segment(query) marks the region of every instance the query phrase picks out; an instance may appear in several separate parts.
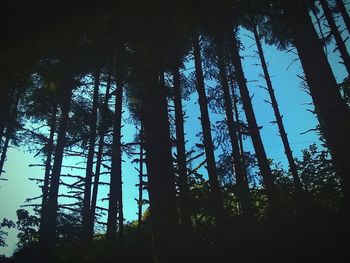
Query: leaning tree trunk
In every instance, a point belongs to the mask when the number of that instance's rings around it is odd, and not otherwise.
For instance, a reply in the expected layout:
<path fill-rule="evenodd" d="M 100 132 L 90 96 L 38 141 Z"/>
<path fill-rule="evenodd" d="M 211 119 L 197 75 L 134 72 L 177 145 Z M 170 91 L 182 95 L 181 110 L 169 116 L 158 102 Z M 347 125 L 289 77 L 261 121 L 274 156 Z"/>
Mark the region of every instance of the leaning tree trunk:
<path fill-rule="evenodd" d="M 104 147 L 104 139 L 107 129 L 107 125 L 106 121 L 108 108 L 108 103 L 110 94 L 111 80 L 111 75 L 109 74 L 106 87 L 106 92 L 104 100 L 103 105 L 101 105 L 101 121 L 99 129 L 99 139 L 98 150 L 97 154 L 95 172 L 94 181 L 92 193 L 91 204 L 91 209 L 90 207 L 91 213 L 92 219 L 91 219 L 89 227 L 89 231 L 93 233 L 94 227 L 96 210 L 97 202 L 97 198 L 99 185 L 103 151 Z"/>
<path fill-rule="evenodd" d="M 6 159 L 7 152 L 11 138 L 14 132 L 14 124 L 17 120 L 17 116 L 18 106 L 21 94 L 21 90 L 17 90 L 17 92 L 15 92 L 14 99 L 14 103 L 8 111 L 8 115 L 10 115 L 6 117 L 9 118 L 7 122 L 5 136 L 5 140 L 2 149 L 1 148 L 2 151 L 0 159 L 0 178 L 3 172 L 3 167 L 5 163 Z"/>
<path fill-rule="evenodd" d="M 185 135 L 184 130 L 184 117 L 182 103 L 182 96 L 179 67 L 177 66 L 173 71 L 174 93 L 175 118 L 176 136 L 177 157 L 178 171 L 178 182 L 179 192 L 180 218 L 181 224 L 187 229 L 191 229 L 190 209 L 189 204 L 190 194 L 190 190 L 188 184 L 186 161 Z"/>
<path fill-rule="evenodd" d="M 332 15 L 332 11 L 328 5 L 327 0 L 319 0 L 323 10 L 332 35 L 333 35 L 336 41 L 336 43 L 342 58 L 345 66 L 347 70 L 348 74 L 350 74 L 350 57 L 345 45 L 345 43 L 342 38 L 337 26 Z"/>
<path fill-rule="evenodd" d="M 224 59 L 223 40 L 222 35 L 216 35 L 216 47 L 218 59 L 219 76 L 223 92 L 224 100 L 224 104 L 226 116 L 226 122 L 228 127 L 231 145 L 233 153 L 233 157 L 234 169 L 235 172 L 238 191 L 238 199 L 241 204 L 242 215 L 247 218 L 252 218 L 252 202 L 249 191 L 249 186 L 247 180 L 244 179 L 247 178 L 246 170 L 242 161 L 238 138 L 237 135 L 237 124 L 234 119 L 233 110 L 232 100 L 230 92 L 229 87 L 226 70 L 226 64 Z"/>
<path fill-rule="evenodd" d="M 69 119 L 69 115 L 72 92 L 75 82 L 73 76 L 69 76 L 68 78 L 63 81 L 61 89 L 62 89 L 61 114 L 57 136 L 57 141 L 54 156 L 55 156 L 52 170 L 51 181 L 47 203 L 47 207 L 43 210 L 41 214 L 43 223 L 40 230 L 42 234 L 39 241 L 43 252 L 45 253 L 44 257 L 50 259 L 52 256 L 53 249 L 56 241 L 57 215 L 58 209 L 58 195 L 64 150 L 66 142 L 66 132 Z"/>
<path fill-rule="evenodd" d="M 253 31 L 256 43 L 261 64 L 263 70 L 264 76 L 271 101 L 271 105 L 273 109 L 279 131 L 283 144 L 285 151 L 286 156 L 289 164 L 290 171 L 292 175 L 294 182 L 296 190 L 300 192 L 303 188 L 302 184 L 299 177 L 296 164 L 294 160 L 292 152 L 284 126 L 283 122 L 283 118 L 280 112 L 270 76 L 264 54 L 258 33 L 256 26 L 253 26 Z"/>
<path fill-rule="evenodd" d="M 208 174 L 211 193 L 210 195 L 211 201 L 211 208 L 214 214 L 215 220 L 219 228 L 222 227 L 224 220 L 223 199 L 218 178 L 216 165 L 214 153 L 214 149 L 211 132 L 211 127 L 208 110 L 208 104 L 205 90 L 205 86 L 202 67 L 201 54 L 199 41 L 199 37 L 197 33 L 195 33 L 193 39 L 193 46 L 195 65 L 195 71 L 197 84 L 196 87 L 198 95 L 198 100 L 200 108 L 201 117 L 200 118 L 202 127 L 204 147 L 205 147 L 207 167 Z"/>
<path fill-rule="evenodd" d="M 87 159 L 85 180 L 84 181 L 84 195 L 83 199 L 82 222 L 82 238 L 84 242 L 91 242 L 93 237 L 93 231 L 91 231 L 91 221 L 93 221 L 93 216 L 92 212 L 90 208 L 91 196 L 91 189 L 93 173 L 93 166 L 94 160 L 96 139 L 97 117 L 98 100 L 100 81 L 100 71 L 96 70 L 94 77 L 94 85 L 93 96 L 92 109 L 91 114 L 89 120 L 89 129 L 90 127 L 89 136 L 89 142 Z"/>
<path fill-rule="evenodd" d="M 245 170 L 245 177 L 244 179 L 249 186 L 249 183 L 247 171 L 247 166 L 243 142 L 243 138 L 241 128 L 238 107 L 238 97 L 236 93 L 235 82 L 233 74 L 230 67 L 229 66 L 229 70 L 231 89 L 233 99 L 233 103 L 234 115 L 237 125 L 237 136 L 239 143 L 239 147 L 241 159 L 241 161 Z"/>
<path fill-rule="evenodd" d="M 110 240 L 114 240 L 116 237 L 117 223 L 119 228 L 119 237 L 120 245 L 123 245 L 124 232 L 123 217 L 122 189 L 122 160 L 121 137 L 121 130 L 122 110 L 123 88 L 122 84 L 117 86 L 115 97 L 115 107 L 114 124 L 113 131 L 112 154 L 111 173 L 110 182 L 109 205 L 108 209 L 107 232 L 107 238 Z"/>
<path fill-rule="evenodd" d="M 310 93 L 317 111 L 322 131 L 336 167 L 337 173 L 341 178 L 342 186 L 349 212 L 350 210 L 350 180 L 349 176 L 350 166 L 350 156 L 348 153 L 350 146 L 350 115 L 349 110 L 342 98 L 335 78 L 330 65 L 323 51 L 307 9 L 303 1 L 299 0 L 292 1 L 284 0 L 283 5 L 299 56 L 304 70 Z"/>
<path fill-rule="evenodd" d="M 270 207 L 270 212 L 274 215 L 279 215 L 281 211 L 279 211 L 280 207 L 279 200 L 275 183 L 273 177 L 271 169 L 269 163 L 261 137 L 259 128 L 256 119 L 248 89 L 246 80 L 244 74 L 240 56 L 239 53 L 239 46 L 235 35 L 232 30 L 230 30 L 231 38 L 231 58 L 232 64 L 235 70 L 235 74 L 238 85 L 240 91 L 241 97 L 243 104 L 243 108 L 247 119 L 250 135 L 252 140 L 261 174 L 263 179 L 263 182 L 265 186 Z"/>
<path fill-rule="evenodd" d="M 336 5 L 338 9 L 341 14 L 346 26 L 348 32 L 350 35 L 350 17 L 343 2 L 343 0 L 336 0 Z"/>

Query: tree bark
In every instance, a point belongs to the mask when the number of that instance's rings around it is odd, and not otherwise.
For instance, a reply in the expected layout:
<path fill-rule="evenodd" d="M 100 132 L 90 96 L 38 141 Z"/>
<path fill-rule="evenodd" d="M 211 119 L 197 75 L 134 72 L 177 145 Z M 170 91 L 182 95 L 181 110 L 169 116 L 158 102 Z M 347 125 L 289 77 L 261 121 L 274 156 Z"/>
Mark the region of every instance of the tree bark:
<path fill-rule="evenodd" d="M 343 2 L 343 0 L 336 0 L 336 4 L 338 9 L 341 14 L 346 26 L 348 32 L 350 35 L 350 17 Z"/>
<path fill-rule="evenodd" d="M 253 31 L 256 43 L 261 64 L 263 70 L 264 76 L 271 101 L 271 105 L 273 109 L 276 121 L 282 141 L 287 159 L 289 164 L 290 171 L 292 175 L 294 181 L 295 187 L 297 191 L 302 191 L 303 187 L 298 174 L 297 167 L 294 160 L 292 152 L 287 135 L 283 122 L 283 118 L 280 112 L 278 104 L 272 84 L 272 83 L 265 58 L 264 54 L 258 33 L 256 26 L 253 26 Z"/>
<path fill-rule="evenodd" d="M 91 114 L 89 120 L 89 142 L 87 159 L 85 180 L 84 181 L 84 195 L 83 199 L 82 222 L 82 238 L 84 242 L 91 242 L 93 237 L 93 231 L 91 231 L 91 221 L 93 221 L 93 215 L 91 209 L 91 189 L 93 173 L 93 166 L 95 151 L 96 138 L 97 118 L 98 98 L 100 82 L 100 70 L 96 70 L 94 74 L 94 85 L 93 96 L 92 109 Z"/>
<path fill-rule="evenodd" d="M 350 115 L 349 110 L 341 96 L 338 86 L 330 65 L 323 51 L 304 2 L 300 0 L 294 1 L 283 0 L 283 5 L 294 40 L 305 74 L 311 96 L 319 117 L 321 129 L 331 153 L 337 170 L 337 174 L 340 176 L 348 210 L 350 212 L 350 180 L 349 176 L 350 166 L 350 156 L 348 153 L 350 146 Z"/>
<path fill-rule="evenodd" d="M 186 148 L 185 144 L 184 121 L 184 117 L 182 103 L 182 96 L 180 74 L 179 68 L 180 67 L 176 66 L 173 71 L 174 95 L 175 116 L 176 136 L 177 159 L 178 171 L 178 183 L 179 191 L 180 217 L 180 221 L 182 225 L 187 229 L 191 229 L 190 206 L 189 208 L 190 190 L 188 184 L 186 161 Z"/>
<path fill-rule="evenodd" d="M 257 159 L 260 170 L 266 190 L 270 208 L 270 212 L 274 215 L 281 215 L 279 200 L 275 183 L 273 178 L 271 169 L 269 163 L 262 140 L 260 135 L 260 131 L 257 123 L 254 111 L 252 106 L 251 99 L 244 74 L 240 56 L 239 53 L 239 47 L 235 36 L 232 30 L 229 30 L 231 37 L 231 58 L 232 64 L 235 70 L 235 74 L 238 85 L 240 92 L 243 105 L 248 124 L 249 131 L 251 136 Z"/>
<path fill-rule="evenodd" d="M 326 0 L 319 0 L 323 10 L 332 35 L 334 36 L 338 48 L 344 63 L 345 68 L 346 67 L 348 74 L 350 74 L 350 57 L 340 33 L 332 15 L 332 11 L 330 9 Z"/>

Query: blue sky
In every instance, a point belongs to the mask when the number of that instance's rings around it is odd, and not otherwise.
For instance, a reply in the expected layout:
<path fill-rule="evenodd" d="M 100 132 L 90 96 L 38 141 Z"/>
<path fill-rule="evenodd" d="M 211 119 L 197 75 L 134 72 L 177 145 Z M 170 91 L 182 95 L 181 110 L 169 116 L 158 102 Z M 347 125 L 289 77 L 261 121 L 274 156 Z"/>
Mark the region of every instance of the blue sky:
<path fill-rule="evenodd" d="M 317 140 L 317 135 L 312 132 L 302 135 L 302 132 L 314 128 L 317 122 L 315 118 L 307 109 L 313 109 L 309 104 L 312 100 L 307 93 L 302 90 L 300 79 L 296 76 L 302 74 L 301 66 L 298 60 L 290 66 L 290 64 L 297 56 L 291 52 L 279 51 L 274 47 L 263 45 L 266 58 L 269 63 L 269 68 L 281 112 L 284 116 L 284 122 L 293 151 L 295 157 L 301 157 L 301 151 Z M 41 163 L 41 158 L 34 159 L 33 153 L 27 153 L 15 148 L 10 147 L 4 169 L 7 172 L 2 175 L 9 181 L 0 181 L 0 221 L 3 217 L 16 221 L 15 211 L 23 204 L 26 198 L 40 195 L 40 188 L 27 178 L 43 178 L 44 172 L 40 167 L 29 167 L 30 164 Z M 253 105 L 259 125 L 263 126 L 261 133 L 268 157 L 282 163 L 287 168 L 286 159 L 276 125 L 270 123 L 274 118 L 271 106 L 263 100 L 269 100 L 267 91 L 258 86 L 266 84 L 259 74 L 263 72 L 260 67 L 255 65 L 258 60 L 252 57 L 256 49 L 254 41 L 250 38 L 243 35 L 251 34 L 243 30 L 240 33 L 245 50 L 240 53 L 244 57 L 243 64 L 251 95 L 254 94 Z M 137 195 L 137 189 L 135 185 L 138 181 L 137 174 L 130 160 L 125 159 L 123 166 L 123 191 L 125 219 L 129 221 L 136 219 L 137 205 L 135 199 Z M 184 102 L 184 108 L 188 117 L 185 124 L 186 137 L 188 141 L 187 150 L 200 142 L 196 134 L 200 132 L 199 107 L 197 103 L 197 95 L 193 94 L 190 100 Z M 339 55 L 337 52 L 329 55 L 329 59 L 338 82 L 342 81 L 346 74 L 344 66 L 339 63 Z M 17 241 L 17 230 L 10 230 L 7 240 L 8 247 L 0 248 L 0 254 L 11 255 Z M 122 130 L 124 142 L 132 142 L 136 131 L 133 125 L 126 123 Z M 212 124 L 225 117 L 219 114 L 210 114 Z M 107 187 L 103 186 L 99 193 L 99 200 L 106 197 L 108 193 Z M 245 141 L 245 149 L 253 152 L 253 148 L 249 139 Z M 83 160 L 70 159 L 69 164 L 75 164 Z M 99 201 L 98 205 L 106 207 L 108 203 Z M 108 181 L 108 177 L 104 176 L 101 180 Z M 123 118 L 127 118 L 127 110 Z M 331 46 L 328 50 L 334 50 Z M 67 158 L 64 163 L 67 164 Z"/>

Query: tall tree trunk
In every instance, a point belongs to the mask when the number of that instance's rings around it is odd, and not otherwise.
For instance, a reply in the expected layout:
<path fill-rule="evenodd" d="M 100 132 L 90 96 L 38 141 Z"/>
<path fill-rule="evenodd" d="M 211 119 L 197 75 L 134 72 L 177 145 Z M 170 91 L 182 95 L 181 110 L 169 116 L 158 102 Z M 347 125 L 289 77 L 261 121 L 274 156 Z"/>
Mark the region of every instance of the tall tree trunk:
<path fill-rule="evenodd" d="M 245 217 L 250 218 L 252 217 L 252 202 L 249 191 L 249 186 L 247 180 L 244 179 L 247 178 L 246 170 L 242 161 L 237 134 L 237 124 L 234 119 L 233 110 L 232 100 L 229 87 L 226 70 L 226 64 L 224 59 L 223 40 L 220 31 L 216 37 L 216 42 L 217 60 L 219 71 L 219 75 L 224 97 L 224 102 L 226 117 L 226 122 L 228 127 L 230 139 L 233 155 L 233 159 L 234 169 L 236 177 L 236 181 L 238 190 L 238 199 L 241 204 L 242 215 Z"/>
<path fill-rule="evenodd" d="M 115 107 L 114 124 L 113 133 L 112 154 L 111 173 L 110 182 L 109 205 L 108 209 L 107 232 L 107 237 L 110 241 L 116 238 L 117 223 L 118 221 L 119 233 L 119 237 L 120 245 L 124 244 L 123 243 L 123 232 L 124 228 L 123 223 L 123 215 L 122 192 L 122 160 L 121 137 L 121 129 L 122 109 L 123 87 L 121 84 L 117 86 L 115 102 Z"/>
<path fill-rule="evenodd" d="M 144 150 L 143 129 L 142 124 L 141 124 L 139 136 L 140 144 L 139 166 L 139 175 L 138 194 L 138 228 L 139 234 L 141 231 L 142 223 L 142 219 L 143 195 L 143 179 L 144 173 L 143 175 L 144 157 Z"/>
<path fill-rule="evenodd" d="M 279 211 L 280 209 L 279 199 L 269 163 L 262 140 L 260 135 L 260 131 L 258 126 L 253 108 L 251 101 L 251 99 L 244 74 L 240 56 L 239 53 L 239 46 L 235 35 L 232 30 L 229 30 L 231 35 L 231 56 L 232 64 L 235 70 L 235 74 L 238 85 L 240 92 L 243 105 L 248 124 L 249 131 L 251 136 L 261 174 L 263 179 L 263 182 L 265 186 L 270 207 L 270 212 L 274 215 L 279 215 L 281 211 Z"/>
<path fill-rule="evenodd" d="M 109 74 L 106 87 L 106 92 L 104 100 L 103 105 L 101 105 L 101 121 L 99 131 L 99 140 L 97 157 L 96 162 L 94 181 L 91 202 L 91 210 L 92 220 L 90 221 L 90 225 L 89 227 L 91 232 L 93 233 L 94 227 L 95 218 L 97 202 L 97 197 L 98 193 L 100 173 L 101 171 L 102 158 L 104 146 L 104 139 L 107 127 L 106 120 L 107 116 L 108 104 L 110 94 L 111 80 L 111 75 Z"/>
<path fill-rule="evenodd" d="M 41 216 L 43 217 L 42 222 L 45 224 L 41 225 L 42 236 L 39 241 L 41 245 L 42 250 L 45 254 L 44 257 L 49 259 L 51 258 L 56 239 L 57 218 L 58 206 L 58 196 L 62 164 L 64 152 L 66 141 L 66 135 L 67 127 L 69 119 L 69 115 L 72 93 L 73 88 L 75 84 L 74 76 L 67 76 L 67 78 L 62 81 L 62 85 L 61 87 L 62 91 L 61 110 L 60 125 L 58 129 L 56 146 L 54 156 L 55 156 L 52 170 L 51 181 L 49 192 L 48 200 L 46 209 L 43 210 Z"/>
<path fill-rule="evenodd" d="M 184 250 L 180 249 L 178 212 L 176 202 L 175 180 L 172 161 L 171 145 L 167 106 L 166 92 L 159 80 L 159 71 L 158 66 L 155 61 L 157 54 L 153 46 L 148 46 L 153 52 L 143 54 L 140 72 L 142 86 L 140 90 L 141 107 L 140 111 L 142 124 L 144 128 L 144 136 L 146 155 L 146 160 L 148 179 L 148 185 L 150 204 L 150 211 L 152 230 L 153 247 L 155 262 L 159 263 L 172 262 L 180 262 L 186 260 L 183 256 Z"/>
<path fill-rule="evenodd" d="M 350 115 L 349 110 L 342 98 L 335 78 L 330 65 L 323 51 L 307 9 L 303 1 L 299 0 L 292 1 L 284 0 L 283 5 L 299 56 L 304 70 L 310 93 L 318 114 L 322 131 L 324 135 L 329 148 L 339 176 L 341 177 L 343 190 L 348 208 L 350 212 L 350 180 L 349 176 L 350 166 L 350 156 L 348 153 L 350 146 Z"/>
<path fill-rule="evenodd" d="M 186 162 L 185 134 L 184 133 L 184 117 L 182 103 L 182 95 L 181 86 L 179 66 L 176 66 L 173 71 L 174 95 L 175 117 L 176 137 L 177 157 L 178 171 L 179 175 L 178 182 L 179 191 L 180 219 L 182 225 L 187 229 L 191 229 L 190 209 L 189 204 L 190 194 L 190 190 L 188 184 Z"/>
<path fill-rule="evenodd" d="M 56 130 L 57 108 L 57 104 L 55 104 L 52 108 L 52 112 L 50 124 L 50 131 L 49 138 L 47 146 L 47 152 L 45 164 L 45 168 L 44 181 L 42 189 L 42 199 L 41 212 L 42 215 L 43 214 L 46 209 L 47 211 L 47 204 L 49 192 L 50 178 L 52 157 L 54 146 L 54 137 Z M 43 234 L 42 232 L 43 228 L 41 227 L 44 223 L 43 221 L 45 218 L 41 215 L 40 222 L 39 234 L 39 238 L 40 240 Z"/>
<path fill-rule="evenodd" d="M 333 35 L 336 41 L 336 43 L 342 58 L 345 66 L 347 70 L 348 74 L 350 74 L 350 57 L 340 33 L 332 15 L 332 11 L 328 5 L 327 0 L 319 0 L 323 10 L 332 35 Z"/>
<path fill-rule="evenodd" d="M 265 58 L 260 40 L 256 26 L 253 26 L 253 31 L 256 43 L 261 64 L 263 70 L 264 76 L 271 101 L 271 105 L 273 109 L 279 131 L 283 144 L 285 152 L 289 165 L 290 171 L 292 175 L 297 192 L 298 191 L 302 191 L 303 187 L 298 174 L 297 167 L 294 160 L 292 152 L 284 126 L 283 122 L 283 118 L 280 112 L 270 76 Z"/>
<path fill-rule="evenodd" d="M 91 221 L 93 221 L 93 216 L 90 205 L 91 199 L 91 189 L 93 173 L 93 166 L 95 151 L 96 138 L 97 116 L 98 100 L 100 81 L 100 71 L 101 70 L 97 69 L 94 75 L 94 83 L 93 98 L 91 115 L 89 121 L 89 129 L 90 127 L 89 136 L 89 142 L 87 159 L 86 172 L 84 183 L 84 195 L 83 199 L 82 222 L 82 237 L 83 241 L 87 242 L 91 242 L 93 237 L 93 231 L 91 231 Z"/>
<path fill-rule="evenodd" d="M 201 54 L 199 39 L 198 33 L 194 33 L 193 42 L 193 46 L 195 66 L 195 71 L 197 84 L 196 87 L 198 95 L 198 100 L 200 108 L 201 117 L 200 118 L 202 127 L 204 147 L 205 147 L 207 167 L 208 174 L 211 193 L 211 208 L 213 212 L 217 226 L 222 227 L 224 220 L 223 199 L 218 178 L 216 165 L 214 153 L 214 150 L 211 132 L 211 127 L 208 110 L 208 104 L 205 90 L 205 86 L 202 67 Z"/>
<path fill-rule="evenodd" d="M 350 17 L 348 13 L 344 4 L 343 0 L 336 0 L 336 5 L 338 9 L 341 14 L 346 26 L 348 32 L 350 35 Z"/>
<path fill-rule="evenodd" d="M 239 143 L 239 147 L 240 151 L 241 161 L 245 170 L 245 177 L 244 179 L 249 186 L 249 184 L 247 171 L 247 167 L 244 149 L 242 132 L 241 131 L 239 114 L 238 107 L 238 95 L 236 94 L 235 83 L 234 77 L 230 67 L 229 68 L 230 81 L 232 92 L 233 102 L 233 106 L 234 112 L 237 128 L 237 135 Z"/>

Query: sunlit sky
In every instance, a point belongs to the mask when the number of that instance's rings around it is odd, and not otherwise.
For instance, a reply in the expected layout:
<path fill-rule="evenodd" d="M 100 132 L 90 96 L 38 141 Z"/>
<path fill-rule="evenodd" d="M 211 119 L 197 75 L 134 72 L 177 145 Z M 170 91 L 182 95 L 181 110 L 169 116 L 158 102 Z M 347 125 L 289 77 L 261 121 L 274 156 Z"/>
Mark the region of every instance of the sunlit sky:
<path fill-rule="evenodd" d="M 317 119 L 307 110 L 312 108 L 311 99 L 307 93 L 302 89 L 298 75 L 302 75 L 301 66 L 299 60 L 290 65 L 297 56 L 292 52 L 278 51 L 275 47 L 263 45 L 266 58 L 269 63 L 269 68 L 281 112 L 284 117 L 284 123 L 293 151 L 294 157 L 301 157 L 301 150 L 306 148 L 311 144 L 318 141 L 317 135 L 312 132 L 300 135 L 304 132 L 315 127 Z M 0 181 L 0 219 L 7 218 L 16 221 L 16 211 L 24 203 L 26 198 L 40 196 L 40 188 L 27 178 L 43 178 L 45 172 L 39 167 L 29 167 L 30 164 L 41 163 L 41 158 L 35 158 L 33 153 L 24 152 L 20 149 L 10 147 L 4 168 L 6 172 L 1 176 L 8 181 Z M 257 118 L 258 124 L 262 126 L 261 133 L 268 157 L 283 164 L 287 169 L 287 162 L 276 125 L 272 124 L 274 117 L 271 106 L 264 101 L 270 99 L 266 90 L 259 86 L 265 86 L 264 80 L 260 75 L 262 71 L 261 67 L 255 64 L 259 61 L 256 56 L 252 57 L 256 50 L 253 39 L 245 35 L 253 36 L 248 32 L 242 29 L 240 34 L 243 45 L 247 48 L 240 53 L 244 57 L 243 64 L 251 95 L 253 95 L 253 105 Z M 124 212 L 127 221 L 136 220 L 137 204 L 134 200 L 137 196 L 137 189 L 135 185 L 139 180 L 133 163 L 124 156 L 123 171 L 123 190 Z M 199 108 L 197 102 L 197 95 L 193 94 L 190 100 L 184 102 L 184 107 L 187 117 L 185 125 L 187 149 L 192 148 L 195 144 L 200 142 L 196 134 L 200 133 Z M 339 54 L 337 52 L 329 54 L 329 59 L 338 82 L 342 81 L 346 74 L 344 66 L 339 63 Z M 6 241 L 8 246 L 0 249 L 0 254 L 11 255 L 17 241 L 17 230 L 11 229 Z M 133 141 L 136 131 L 133 125 L 125 123 L 122 130 L 124 143 Z M 99 195 L 99 205 L 106 207 L 108 202 L 101 202 L 101 198 L 107 198 L 108 190 L 107 186 L 102 186 Z M 210 114 L 212 124 L 224 118 L 224 114 Z M 245 143 L 245 150 L 254 152 L 249 138 Z M 74 164 L 82 160 L 70 158 L 70 163 Z M 109 178 L 104 174 L 101 180 L 109 182 Z M 190 62 L 186 67 L 190 69 L 193 65 Z M 189 74 L 193 69 L 184 71 Z M 67 172 L 74 173 L 63 169 L 63 173 Z M 124 118 L 128 115 L 126 110 Z M 333 50 L 332 45 L 329 50 Z"/>

